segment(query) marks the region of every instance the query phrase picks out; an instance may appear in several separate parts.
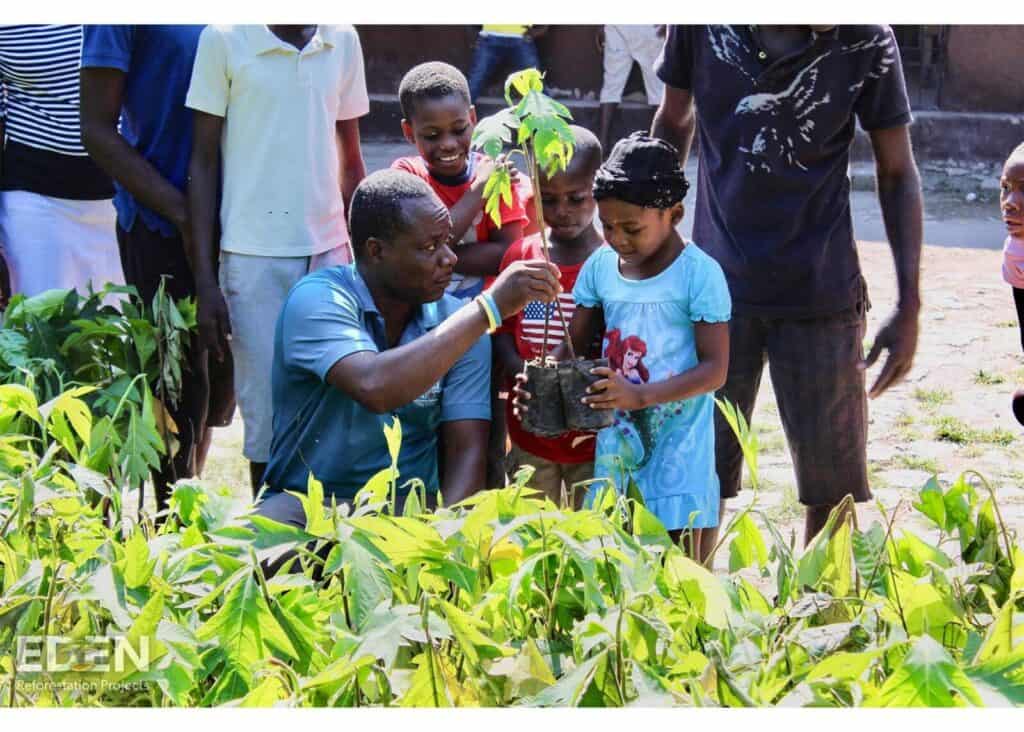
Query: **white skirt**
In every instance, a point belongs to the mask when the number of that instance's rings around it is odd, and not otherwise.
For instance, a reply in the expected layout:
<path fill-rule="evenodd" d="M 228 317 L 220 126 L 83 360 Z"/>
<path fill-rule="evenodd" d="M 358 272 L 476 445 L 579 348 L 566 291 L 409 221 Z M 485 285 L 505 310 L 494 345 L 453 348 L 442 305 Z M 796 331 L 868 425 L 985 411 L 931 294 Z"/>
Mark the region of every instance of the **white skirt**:
<path fill-rule="evenodd" d="M 85 294 L 91 281 L 94 290 L 99 290 L 104 283 L 125 284 L 115 232 L 116 213 L 111 199 L 80 201 L 51 197 L 25 191 L 1 191 L 0 196 L 0 251 L 6 260 L 11 279 L 11 292 L 32 296 L 49 289 L 76 289 Z"/>

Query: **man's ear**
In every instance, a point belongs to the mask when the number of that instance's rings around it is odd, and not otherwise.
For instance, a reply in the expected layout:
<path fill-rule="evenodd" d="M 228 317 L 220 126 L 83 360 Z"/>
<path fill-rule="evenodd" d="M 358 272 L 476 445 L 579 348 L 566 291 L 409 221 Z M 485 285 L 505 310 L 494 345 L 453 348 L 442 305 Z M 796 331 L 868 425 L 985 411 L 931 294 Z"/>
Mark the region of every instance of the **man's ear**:
<path fill-rule="evenodd" d="M 363 248 L 365 259 L 370 262 L 380 261 L 383 256 L 383 251 L 386 244 L 383 240 L 376 237 L 368 237 Z"/>
<path fill-rule="evenodd" d="M 469 117 L 472 125 L 476 125 L 478 120 L 477 117 L 477 113 L 474 105 L 470 105 L 469 110 Z"/>
<path fill-rule="evenodd" d="M 403 118 L 401 121 L 401 127 L 405 140 L 411 144 L 416 145 L 412 125 L 407 119 Z"/>

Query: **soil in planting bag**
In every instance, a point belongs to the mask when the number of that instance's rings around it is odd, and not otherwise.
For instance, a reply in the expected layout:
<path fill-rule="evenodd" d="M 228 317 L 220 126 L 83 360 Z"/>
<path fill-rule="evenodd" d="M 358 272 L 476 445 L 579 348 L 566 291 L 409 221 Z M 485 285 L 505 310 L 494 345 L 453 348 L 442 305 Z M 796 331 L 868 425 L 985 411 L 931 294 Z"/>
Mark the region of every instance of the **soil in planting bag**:
<path fill-rule="evenodd" d="M 567 432 L 558 368 L 527 364 L 526 369 L 527 378 L 524 389 L 530 393 L 531 397 L 527 404 L 528 410 L 522 416 L 521 426 L 528 432 L 544 437 L 555 437 Z"/>
<path fill-rule="evenodd" d="M 586 396 L 588 386 L 605 377 L 589 373 L 591 369 L 597 367 L 609 367 L 608 359 L 594 359 L 560 363 L 558 371 L 565 411 L 566 424 L 569 430 L 599 430 L 612 425 L 614 417 L 614 409 L 595 409 L 581 402 L 582 397 Z"/>

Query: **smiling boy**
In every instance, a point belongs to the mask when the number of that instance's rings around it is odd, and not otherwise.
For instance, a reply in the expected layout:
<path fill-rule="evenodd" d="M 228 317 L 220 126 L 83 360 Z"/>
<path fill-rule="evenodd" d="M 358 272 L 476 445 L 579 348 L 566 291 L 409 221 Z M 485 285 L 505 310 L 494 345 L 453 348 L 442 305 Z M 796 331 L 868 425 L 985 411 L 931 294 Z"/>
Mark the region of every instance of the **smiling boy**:
<path fill-rule="evenodd" d="M 427 181 L 449 210 L 452 220 L 452 239 L 459 259 L 448 292 L 462 299 L 473 297 L 483 289 L 483 278 L 496 275 L 503 256 L 510 245 L 521 238 L 527 217 L 514 184 L 511 204 L 500 206 L 500 227 L 484 214 L 484 185 L 497 164 L 512 167 L 503 157 L 493 160 L 469 149 L 477 119 L 465 76 L 453 66 L 439 62 L 429 62 L 413 67 L 400 82 L 399 94 L 403 117 L 401 124 L 405 138 L 416 146 L 419 156 L 399 158 L 391 167 L 411 173 Z"/>

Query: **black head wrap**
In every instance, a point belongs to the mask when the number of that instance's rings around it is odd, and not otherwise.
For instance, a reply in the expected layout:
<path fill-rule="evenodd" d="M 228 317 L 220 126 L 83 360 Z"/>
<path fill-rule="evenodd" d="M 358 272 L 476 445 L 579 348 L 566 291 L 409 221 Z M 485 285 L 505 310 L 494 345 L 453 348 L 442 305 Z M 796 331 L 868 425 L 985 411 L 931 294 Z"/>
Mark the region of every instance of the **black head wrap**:
<path fill-rule="evenodd" d="M 616 198 L 632 204 L 648 208 L 669 208 L 682 201 L 689 187 L 679 160 L 678 150 L 668 142 L 637 131 L 617 143 L 612 150 L 607 161 L 597 171 L 593 188 L 595 199 Z"/>

